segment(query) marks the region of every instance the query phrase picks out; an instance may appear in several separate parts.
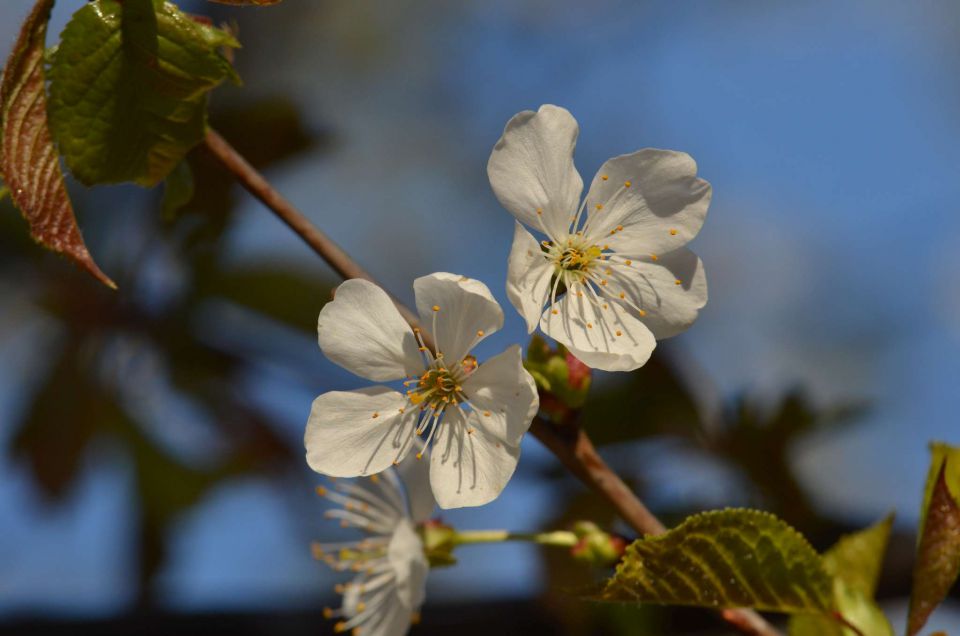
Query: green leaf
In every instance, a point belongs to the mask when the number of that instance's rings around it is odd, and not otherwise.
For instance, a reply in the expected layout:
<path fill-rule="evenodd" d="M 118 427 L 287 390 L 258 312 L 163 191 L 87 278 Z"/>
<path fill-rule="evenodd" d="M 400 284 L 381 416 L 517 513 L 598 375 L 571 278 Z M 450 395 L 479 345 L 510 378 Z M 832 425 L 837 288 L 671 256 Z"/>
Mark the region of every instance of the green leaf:
<path fill-rule="evenodd" d="M 29 223 L 32 237 L 47 248 L 65 255 L 106 285 L 115 288 L 115 284 L 95 264 L 81 236 L 48 126 L 44 63 L 47 24 L 55 0 L 39 0 L 23 25 L 18 39 L 4 69 L 0 95 L 0 115 L 2 119 L 2 151 L 0 155 L 0 173 L 6 183 L 14 203 Z"/>
<path fill-rule="evenodd" d="M 67 165 L 78 180 L 88 185 L 132 181 L 148 187 L 160 183 L 182 160 L 188 151 L 202 141 L 205 132 L 208 92 L 218 85 L 237 76 L 221 49 L 240 46 L 229 33 L 190 18 L 171 3 L 160 0 L 96 0 L 76 12 L 63 33 L 50 68 L 50 125 Z"/>
<path fill-rule="evenodd" d="M 893 636 L 893 628 L 873 599 L 890 535 L 894 515 L 890 515 L 882 521 L 862 531 L 843 537 L 823 556 L 824 566 L 828 573 L 834 577 L 833 596 L 838 611 L 846 622 L 856 627 L 862 635 Z M 789 625 L 789 636 L 856 636 L 856 632 L 841 626 L 837 621 L 818 615 L 798 615 L 791 618 Z"/>
<path fill-rule="evenodd" d="M 913 574 L 913 582 L 908 619 L 908 635 L 912 636 L 920 631 L 932 613 L 949 591 L 960 574 L 960 448 L 935 443 L 931 448 L 933 455 L 925 491 L 916 561 Z"/>
<path fill-rule="evenodd" d="M 712 608 L 752 607 L 761 610 L 790 613 L 801 612 L 830 613 L 834 608 L 831 592 L 831 580 L 820 557 L 801 534 L 772 515 L 759 511 L 739 509 L 703 513 L 690 517 L 676 528 L 662 535 L 640 539 L 631 545 L 615 574 L 607 583 L 601 596 L 603 600 L 698 606 Z"/>
<path fill-rule="evenodd" d="M 167 177 L 164 183 L 164 194 L 161 206 L 163 219 L 170 221 L 175 219 L 179 211 L 193 199 L 195 191 L 195 183 L 193 173 L 187 161 L 181 161 Z"/>

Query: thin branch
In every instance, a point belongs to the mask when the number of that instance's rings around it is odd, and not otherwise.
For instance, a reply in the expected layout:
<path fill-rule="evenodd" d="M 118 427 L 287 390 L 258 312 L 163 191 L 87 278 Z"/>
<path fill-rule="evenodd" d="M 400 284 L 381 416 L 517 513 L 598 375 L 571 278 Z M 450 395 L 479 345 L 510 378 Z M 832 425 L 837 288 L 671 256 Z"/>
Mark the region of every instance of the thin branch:
<path fill-rule="evenodd" d="M 623 519 L 639 534 L 657 535 L 667 530 L 599 455 L 585 431 L 577 427 L 568 432 L 560 430 L 538 416 L 533 422 L 530 431 L 539 440 L 574 474 L 588 486 L 609 501 Z M 361 278 L 376 283 L 375 279 L 355 262 L 347 253 L 316 227 L 285 198 L 274 189 L 230 144 L 214 131 L 209 130 L 205 140 L 206 147 L 233 174 L 246 190 L 260 201 L 285 223 L 344 279 Z M 723 610 L 720 615 L 729 623 L 744 633 L 754 636 L 781 636 L 779 632 L 754 611 L 746 609 Z M 396 300 L 397 306 L 406 320 L 415 326 L 418 322 L 414 313 Z"/>

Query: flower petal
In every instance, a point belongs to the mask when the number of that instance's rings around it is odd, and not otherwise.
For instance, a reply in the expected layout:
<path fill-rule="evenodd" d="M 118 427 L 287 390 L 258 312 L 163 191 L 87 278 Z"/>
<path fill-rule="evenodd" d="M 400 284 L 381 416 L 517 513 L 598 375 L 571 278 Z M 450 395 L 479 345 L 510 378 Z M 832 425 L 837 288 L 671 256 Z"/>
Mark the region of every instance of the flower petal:
<path fill-rule="evenodd" d="M 318 323 L 318 338 L 321 349 L 330 360 L 361 377 L 377 382 L 395 380 L 408 375 L 419 375 L 423 369 L 423 364 L 414 335 L 386 293 L 372 282 L 352 278 L 338 287 L 333 301 L 326 304 L 320 312 Z"/>
<path fill-rule="evenodd" d="M 403 458 L 412 446 L 409 442 L 416 422 L 417 409 L 402 410 L 408 402 L 403 395 L 386 387 L 377 386 L 348 392 L 333 391 L 319 396 L 313 403 L 304 438 L 307 462 L 314 471 L 336 477 L 351 477 L 379 473 Z"/>
<path fill-rule="evenodd" d="M 362 613 L 359 608 L 363 598 L 361 591 L 368 577 L 364 574 L 356 578 L 351 584 L 346 587 L 343 598 L 343 607 L 346 619 L 352 619 L 360 614 L 368 613 L 358 624 L 359 629 L 357 633 L 366 636 L 405 636 L 410 628 L 413 612 L 403 604 L 397 593 L 395 581 L 388 582 L 391 589 L 383 592 L 384 598 L 376 608 L 365 608 Z"/>
<path fill-rule="evenodd" d="M 520 221 L 530 227 L 547 233 L 553 239 L 566 235 L 571 218 L 578 208 L 583 185 L 582 179 L 574 166 L 573 155 L 579 130 L 576 120 L 566 109 L 551 105 L 544 105 L 536 112 L 524 111 L 514 116 L 507 124 L 503 134 L 495 146 L 489 160 L 487 169 L 492 188 L 500 203 Z"/>
<path fill-rule="evenodd" d="M 462 276 L 446 273 L 435 273 L 415 280 L 414 285 L 417 308 L 424 326 L 430 328 L 438 349 L 449 363 L 460 361 L 475 344 L 502 327 L 504 318 L 502 310 L 484 283 Z"/>
<path fill-rule="evenodd" d="M 537 325 L 548 295 L 554 266 L 548 261 L 535 238 L 517 221 L 508 266 L 508 275 L 506 289 L 508 298 L 527 323 L 528 333 L 532 333 Z"/>
<path fill-rule="evenodd" d="M 659 257 L 656 262 L 634 261 L 629 267 L 622 265 L 613 267 L 608 286 L 610 293 L 615 296 L 623 291 L 630 303 L 646 313 L 639 318 L 653 333 L 658 340 L 674 336 L 688 328 L 696 319 L 701 308 L 706 304 L 708 295 L 706 277 L 702 261 L 692 252 L 684 247 Z"/>
<path fill-rule="evenodd" d="M 431 517 L 436 506 L 436 501 L 431 490 L 429 480 L 429 462 L 425 459 L 419 461 L 404 461 L 395 469 L 403 483 L 408 505 L 410 518 L 417 523 L 422 523 Z M 422 441 L 418 438 L 414 441 L 413 452 L 423 452 L 425 456 L 429 452 L 424 450 Z"/>
<path fill-rule="evenodd" d="M 432 489 L 440 507 L 446 509 L 470 506 L 479 506 L 494 500 L 504 488 L 515 470 L 520 454 L 520 448 L 492 438 L 478 425 L 475 414 L 468 414 L 466 420 L 457 410 L 446 414 L 434 441 L 431 457 L 430 476 Z"/>
<path fill-rule="evenodd" d="M 575 356 L 590 367 L 608 371 L 629 371 L 639 368 L 648 360 L 656 345 L 655 338 L 649 329 L 626 308 L 615 301 L 603 298 L 597 299 L 591 290 L 583 289 L 583 285 L 576 285 L 566 295 L 544 312 L 540 325 L 544 332 L 567 347 Z"/>
<path fill-rule="evenodd" d="M 424 603 L 426 582 L 429 566 L 423 551 L 423 543 L 410 521 L 405 520 L 398 524 L 388 545 L 387 556 L 395 574 L 396 592 L 399 599 L 406 607 L 414 611 Z"/>
<path fill-rule="evenodd" d="M 597 244 L 606 244 L 616 251 L 635 256 L 666 253 L 682 246 L 694 238 L 704 223 L 712 192 L 710 183 L 696 177 L 697 165 L 687 153 L 655 149 L 645 149 L 634 153 L 613 158 L 605 162 L 594 178 L 586 203 L 589 216 L 588 234 Z"/>
<path fill-rule="evenodd" d="M 523 366 L 521 346 L 515 345 L 482 364 L 467 379 L 463 385 L 464 392 L 477 414 L 477 425 L 492 437 L 518 446 L 522 437 L 528 429 L 539 408 L 539 398 L 534 380 Z"/>

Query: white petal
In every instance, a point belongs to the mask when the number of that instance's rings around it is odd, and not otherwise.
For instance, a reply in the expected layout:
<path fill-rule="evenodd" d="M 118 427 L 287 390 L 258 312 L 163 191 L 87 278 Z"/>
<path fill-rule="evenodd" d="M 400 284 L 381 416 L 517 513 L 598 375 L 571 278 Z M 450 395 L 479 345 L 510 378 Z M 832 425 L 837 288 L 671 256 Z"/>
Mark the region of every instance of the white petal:
<path fill-rule="evenodd" d="M 555 238 L 566 235 L 571 216 L 578 210 L 583 184 L 582 179 L 574 166 L 573 155 L 579 130 L 576 120 L 567 110 L 553 105 L 544 105 L 536 112 L 524 111 L 514 116 L 508 123 L 489 160 L 487 169 L 492 188 L 500 203 L 520 221 L 537 230 L 544 228 Z"/>
<path fill-rule="evenodd" d="M 649 329 L 627 309 L 610 299 L 602 298 L 598 300 L 592 297 L 590 292 L 578 284 L 554 305 L 546 310 L 541 319 L 541 330 L 564 345 L 579 359 L 592 368 L 610 371 L 629 371 L 639 368 L 648 360 L 656 345 L 655 338 Z"/>
<path fill-rule="evenodd" d="M 519 445 L 522 436 L 528 429 L 539 408 L 539 398 L 534 380 L 523 367 L 521 346 L 513 345 L 505 351 L 482 364 L 463 384 L 464 393 L 476 409 L 478 426 L 494 438 L 505 441 L 512 445 Z"/>
<path fill-rule="evenodd" d="M 709 183 L 696 177 L 697 165 L 687 153 L 665 150 L 646 149 L 608 160 L 594 178 L 586 203 L 590 218 L 588 234 L 597 244 L 606 244 L 615 250 L 633 255 L 666 253 L 683 246 L 698 233 L 703 224 L 711 198 L 712 189 Z M 604 206 L 598 211 L 597 204 Z"/>
<path fill-rule="evenodd" d="M 399 410 L 408 403 L 403 395 L 386 387 L 378 386 L 347 392 L 328 392 L 318 397 L 313 403 L 304 438 L 309 466 L 317 472 L 336 477 L 351 477 L 379 473 L 403 458 L 411 446 L 409 442 L 416 419 L 416 409 Z"/>
<path fill-rule="evenodd" d="M 414 522 L 419 523 L 426 521 L 431 517 L 436 506 L 436 502 L 431 489 L 429 479 L 429 462 L 426 457 L 428 451 L 423 449 L 423 442 L 418 437 L 413 447 L 413 452 L 423 452 L 424 456 L 422 460 L 410 460 L 402 462 L 396 469 L 403 482 L 409 510 L 410 517 Z"/>
<path fill-rule="evenodd" d="M 503 324 L 503 311 L 484 283 L 462 276 L 446 273 L 435 273 L 415 280 L 414 287 L 417 307 L 423 326 L 431 331 L 439 351 L 443 353 L 448 365 L 460 360 L 469 352 L 473 345 L 501 328 Z"/>
<path fill-rule="evenodd" d="M 380 605 L 358 625 L 360 634 L 364 636 L 404 636 L 409 632 L 413 612 L 400 601 L 393 582 L 390 582 L 391 587 Z M 360 589 L 366 577 L 360 575 L 346 588 L 343 599 L 343 607 L 347 618 L 351 618 L 360 613 L 357 608 L 362 600 Z"/>
<path fill-rule="evenodd" d="M 399 599 L 409 610 L 416 611 L 424 601 L 426 580 L 429 568 L 428 563 L 424 555 L 422 541 L 409 521 L 404 521 L 397 526 L 388 546 L 387 555 L 396 577 L 396 592 Z"/>
<path fill-rule="evenodd" d="M 469 506 L 479 506 L 494 500 L 504 488 L 515 470 L 520 454 L 520 448 L 493 439 L 478 426 L 475 415 L 469 413 L 466 421 L 456 410 L 447 413 L 434 441 L 431 457 L 430 477 L 433 491 L 441 508 L 447 509 Z"/>
<path fill-rule="evenodd" d="M 682 248 L 659 257 L 655 262 L 635 261 L 629 266 L 613 266 L 614 274 L 608 277 L 610 293 L 617 295 L 623 291 L 632 304 L 647 314 L 639 318 L 653 333 L 658 340 L 677 335 L 694 323 L 700 310 L 707 303 L 707 283 L 703 265 L 699 258 L 688 249 Z"/>
<path fill-rule="evenodd" d="M 508 275 L 506 289 L 508 298 L 527 323 L 528 333 L 532 333 L 537 325 L 549 292 L 551 279 L 554 267 L 545 256 L 536 239 L 518 222 L 515 228 L 515 233 L 508 263 Z"/>
<path fill-rule="evenodd" d="M 360 376 L 373 381 L 390 381 L 409 375 L 419 375 L 424 368 L 414 334 L 385 292 L 374 284 L 364 280 L 351 279 L 338 286 L 334 300 L 326 304 L 320 312 L 318 323 L 318 337 L 320 346 L 326 356 L 335 363 Z"/>

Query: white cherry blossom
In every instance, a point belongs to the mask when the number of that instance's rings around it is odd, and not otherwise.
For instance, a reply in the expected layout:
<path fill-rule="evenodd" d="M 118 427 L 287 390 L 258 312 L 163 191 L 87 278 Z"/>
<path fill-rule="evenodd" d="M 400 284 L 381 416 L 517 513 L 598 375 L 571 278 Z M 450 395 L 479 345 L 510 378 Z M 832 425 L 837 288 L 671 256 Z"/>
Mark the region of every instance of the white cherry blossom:
<path fill-rule="evenodd" d="M 499 202 L 518 220 L 509 261 L 507 294 L 532 331 L 538 326 L 589 366 L 608 371 L 629 371 L 644 365 L 658 340 L 678 334 L 693 323 L 708 297 L 702 261 L 685 246 L 702 227 L 711 197 L 711 186 L 696 176 L 696 164 L 687 153 L 648 148 L 604 162 L 581 203 L 583 181 L 572 161 L 579 126 L 567 109 L 545 104 L 537 112 L 523 111 L 510 119 L 488 162 L 488 177 Z M 546 239 L 538 241 L 526 228 L 542 233 Z"/>
<path fill-rule="evenodd" d="M 339 571 L 356 572 L 352 581 L 334 588 L 343 597 L 340 609 L 324 609 L 325 617 L 337 620 L 335 632 L 349 631 L 360 636 L 403 636 L 417 620 L 425 597 L 425 585 L 429 568 L 418 526 L 428 520 L 436 506 L 428 482 L 428 466 L 422 462 L 406 462 L 400 471 L 400 479 L 392 469 L 363 480 L 336 480 L 331 488 L 319 487 L 316 492 L 341 507 L 328 510 L 325 516 L 340 521 L 341 526 L 358 528 L 366 534 L 362 540 L 337 543 L 314 543 L 314 556 Z"/>
<path fill-rule="evenodd" d="M 520 347 L 515 345 L 480 365 L 470 351 L 476 344 L 503 326 L 503 311 L 482 282 L 453 274 L 436 273 L 414 281 L 417 308 L 423 325 L 428 325 L 436 350 L 426 347 L 420 331 L 410 329 L 384 290 L 365 280 L 350 280 L 339 286 L 334 300 L 322 309 L 318 323 L 319 345 L 329 359 L 352 372 L 375 382 L 404 380 L 405 394 L 382 384 L 353 391 L 331 391 L 315 399 L 304 436 L 308 463 L 317 472 L 340 478 L 376 474 L 405 459 L 419 437 L 435 450 L 430 457 L 430 487 L 442 508 L 482 505 L 496 498 L 512 476 L 519 458 L 521 441 L 540 405 L 534 381 L 523 367 Z"/>

